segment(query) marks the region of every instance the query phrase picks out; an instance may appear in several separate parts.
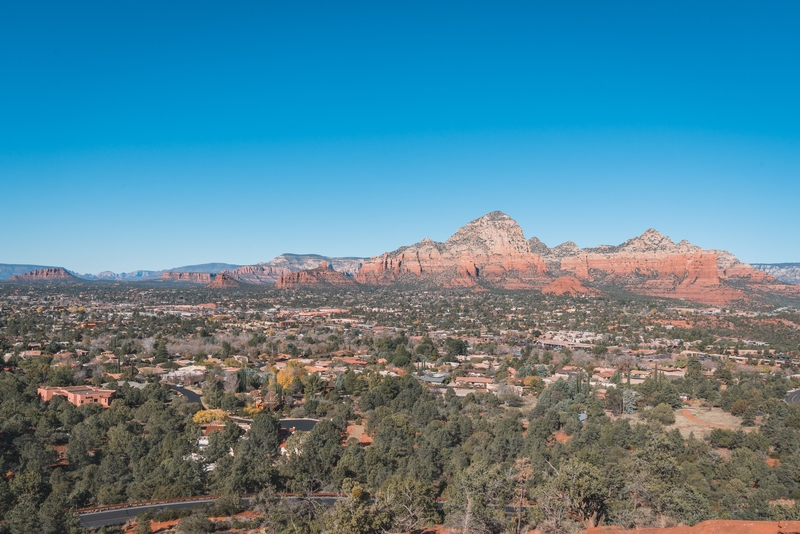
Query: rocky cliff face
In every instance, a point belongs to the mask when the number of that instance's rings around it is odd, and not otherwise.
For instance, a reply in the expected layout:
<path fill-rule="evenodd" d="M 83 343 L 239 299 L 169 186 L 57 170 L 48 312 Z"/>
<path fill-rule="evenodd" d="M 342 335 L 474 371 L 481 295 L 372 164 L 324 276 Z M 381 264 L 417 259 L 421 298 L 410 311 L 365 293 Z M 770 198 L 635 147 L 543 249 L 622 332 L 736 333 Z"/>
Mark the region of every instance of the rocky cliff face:
<path fill-rule="evenodd" d="M 571 241 L 551 248 L 535 237 L 526 241 L 519 225 L 505 213 L 493 212 L 469 223 L 443 243 L 425 239 L 416 244 L 366 260 L 355 278 L 361 284 L 382 286 L 393 285 L 409 285 L 451 288 L 545 289 L 552 294 L 596 294 L 598 288 L 620 288 L 634 293 L 658 297 L 679 298 L 710 304 L 722 304 L 760 293 L 795 296 L 791 291 L 768 275 L 739 260 L 729 252 L 703 249 L 685 241 L 676 242 L 652 229 L 617 246 L 606 245 L 582 249 Z"/>
<path fill-rule="evenodd" d="M 323 288 L 328 287 L 354 287 L 358 285 L 352 278 L 343 273 L 333 270 L 324 260 L 317 268 L 296 272 L 286 273 L 279 278 L 276 285 L 279 288 L 287 289 L 301 287 Z"/>
<path fill-rule="evenodd" d="M 294 272 L 315 269 L 323 260 L 335 270 L 351 276 L 355 274 L 361 266 L 363 258 L 332 258 L 311 254 L 306 255 L 290 254 L 283 254 L 269 261 L 226 271 L 231 277 L 242 282 L 253 284 L 274 284 L 284 275 Z"/>
<path fill-rule="evenodd" d="M 214 276 L 210 273 L 186 272 L 163 272 L 160 278 L 161 281 L 169 282 L 201 284 L 206 285 L 212 282 Z"/>
<path fill-rule="evenodd" d="M 77 282 L 79 279 L 63 268 L 45 268 L 41 269 L 36 269 L 30 272 L 13 276 L 7 279 L 10 282 L 45 282 L 49 281 L 70 282 Z"/>
<path fill-rule="evenodd" d="M 260 263 L 255 265 L 243 266 L 227 272 L 232 278 L 245 283 L 254 284 L 274 284 L 282 275 L 293 272 L 285 268 L 275 267 L 266 263 Z"/>
<path fill-rule="evenodd" d="M 547 282 L 545 275 L 547 269 L 543 260 L 531 251 L 519 225 L 505 213 L 493 212 L 471 222 L 460 229 L 444 243 L 435 242 L 427 238 L 416 244 L 366 260 L 356 276 L 358 282 L 369 285 L 424 284 L 447 288 L 487 286 L 509 289 L 530 289 L 544 286 Z"/>
<path fill-rule="evenodd" d="M 572 275 L 585 282 L 602 286 L 616 286 L 632 292 L 646 295 L 685 299 L 712 304 L 720 304 L 747 297 L 739 286 L 774 282 L 769 277 L 725 251 L 705 250 L 686 241 L 675 243 L 668 237 L 651 228 L 639 236 L 616 246 L 603 245 L 598 247 L 581 249 L 571 241 L 550 249 L 535 237 L 530 242 L 544 259 L 551 271 Z"/>

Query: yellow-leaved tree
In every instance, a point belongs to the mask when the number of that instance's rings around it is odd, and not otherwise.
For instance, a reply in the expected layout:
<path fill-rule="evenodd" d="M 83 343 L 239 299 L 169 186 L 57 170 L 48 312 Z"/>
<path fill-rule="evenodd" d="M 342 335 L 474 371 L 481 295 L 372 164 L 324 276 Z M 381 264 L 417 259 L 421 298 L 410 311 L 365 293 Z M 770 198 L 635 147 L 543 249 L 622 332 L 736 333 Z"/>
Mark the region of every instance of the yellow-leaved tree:
<path fill-rule="evenodd" d="M 228 417 L 227 413 L 220 409 L 213 409 L 211 410 L 202 410 L 195 413 L 193 417 L 193 421 L 198 424 L 207 424 L 215 422 L 221 423 L 226 421 Z"/>
<path fill-rule="evenodd" d="M 280 370 L 277 375 L 277 380 L 282 387 L 286 388 L 290 386 L 296 377 L 303 378 L 307 373 L 307 372 L 302 363 L 298 361 L 289 361 L 285 368 Z"/>

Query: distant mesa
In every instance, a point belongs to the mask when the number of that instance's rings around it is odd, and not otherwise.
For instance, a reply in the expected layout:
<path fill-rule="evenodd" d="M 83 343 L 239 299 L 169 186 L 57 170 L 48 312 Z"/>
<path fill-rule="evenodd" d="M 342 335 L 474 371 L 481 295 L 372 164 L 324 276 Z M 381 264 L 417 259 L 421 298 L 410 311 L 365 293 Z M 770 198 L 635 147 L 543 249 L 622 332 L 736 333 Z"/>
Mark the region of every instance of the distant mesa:
<path fill-rule="evenodd" d="M 186 283 L 206 285 L 211 283 L 213 279 L 212 273 L 192 272 L 180 272 L 168 271 L 162 273 L 160 280 L 165 282 Z"/>
<path fill-rule="evenodd" d="M 36 270 L 51 268 L 54 266 L 48 266 L 24 264 L 0 264 L 0 281 L 9 279 L 14 276 L 29 273 Z"/>
<path fill-rule="evenodd" d="M 20 282 L 24 283 L 37 282 L 78 282 L 81 280 L 63 268 L 57 267 L 37 269 L 30 272 L 13 276 L 6 281 L 11 282 Z"/>
<path fill-rule="evenodd" d="M 288 289 L 300 287 L 325 288 L 334 288 L 355 287 L 359 285 L 353 278 L 348 276 L 344 273 L 334 270 L 326 261 L 322 261 L 317 268 L 296 272 L 292 272 L 282 275 L 277 282 L 276 287 L 284 289 Z"/>
<path fill-rule="evenodd" d="M 276 284 L 281 276 L 294 272 L 314 269 L 323 261 L 327 262 L 335 270 L 351 276 L 358 272 L 365 258 L 350 257 L 337 258 L 322 256 L 314 254 L 290 254 L 286 253 L 278 256 L 268 262 L 259 263 L 255 265 L 244 266 L 228 271 L 231 276 L 241 282 L 253 284 Z"/>

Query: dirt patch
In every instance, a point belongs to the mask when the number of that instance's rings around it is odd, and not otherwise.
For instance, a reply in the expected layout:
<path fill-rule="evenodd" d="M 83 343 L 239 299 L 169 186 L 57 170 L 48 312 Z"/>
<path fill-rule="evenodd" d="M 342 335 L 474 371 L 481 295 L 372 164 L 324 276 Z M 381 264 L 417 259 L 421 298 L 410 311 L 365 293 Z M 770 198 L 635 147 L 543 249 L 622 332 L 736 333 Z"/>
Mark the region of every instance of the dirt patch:
<path fill-rule="evenodd" d="M 647 534 L 795 534 L 800 532 L 800 522 L 788 521 L 784 522 L 746 521 L 713 520 L 702 522 L 692 527 L 685 526 L 665 528 L 647 528 L 631 530 L 625 530 L 618 527 L 602 527 L 586 529 L 585 534 L 596 534 L 607 533 L 622 534 L 626 533 Z"/>
<path fill-rule="evenodd" d="M 554 435 L 555 440 L 562 444 L 565 444 L 573 436 L 569 436 L 564 433 L 560 431 L 556 431 Z"/>
<path fill-rule="evenodd" d="M 686 408 L 675 412 L 676 421 L 674 427 L 679 429 L 682 435 L 686 438 L 693 432 L 696 438 L 706 438 L 714 428 L 719 428 L 731 430 L 743 430 L 746 432 L 752 431 L 752 427 L 741 427 L 741 418 L 734 416 L 718 408 Z"/>

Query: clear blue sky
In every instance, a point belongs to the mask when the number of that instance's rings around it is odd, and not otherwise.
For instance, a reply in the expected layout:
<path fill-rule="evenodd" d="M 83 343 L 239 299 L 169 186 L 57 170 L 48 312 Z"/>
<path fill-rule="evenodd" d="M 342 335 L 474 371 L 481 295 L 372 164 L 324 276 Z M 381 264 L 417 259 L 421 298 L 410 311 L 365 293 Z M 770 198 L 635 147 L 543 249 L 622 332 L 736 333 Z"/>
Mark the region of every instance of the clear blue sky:
<path fill-rule="evenodd" d="M 619 243 L 651 227 L 708 248 L 726 248 L 748 262 L 800 261 L 800 3 L 794 2 L 333 2 L 5 2 L 0 9 L 0 262 L 61 265 L 82 272 L 164 268 L 211 261 L 250 264 L 287 252 L 370 256 L 428 237 L 441 241 L 469 220 L 499 209 L 518 220 L 528 237 L 535 235 L 553 246 L 570 238 L 582 246 Z"/>

